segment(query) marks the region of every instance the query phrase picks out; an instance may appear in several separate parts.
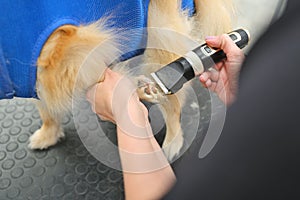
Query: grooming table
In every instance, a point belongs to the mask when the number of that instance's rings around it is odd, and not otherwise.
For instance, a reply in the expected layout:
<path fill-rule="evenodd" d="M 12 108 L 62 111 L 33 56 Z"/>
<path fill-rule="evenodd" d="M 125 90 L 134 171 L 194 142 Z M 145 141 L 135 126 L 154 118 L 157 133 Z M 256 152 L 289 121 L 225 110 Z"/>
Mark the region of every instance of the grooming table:
<path fill-rule="evenodd" d="M 20 99 L 16 98 L 11 100 L 0 100 L 0 199 L 11 199 L 15 200 L 36 199 L 40 200 L 53 199 L 73 200 L 78 199 L 104 199 L 119 200 L 124 199 L 124 194 L 122 172 L 106 166 L 93 157 L 87 150 L 78 136 L 73 119 L 71 115 L 66 116 L 63 120 L 63 127 L 65 131 L 66 137 L 56 145 L 46 150 L 31 150 L 27 148 L 29 138 L 41 125 L 39 114 L 33 102 L 27 99 Z M 191 124 L 199 123 L 192 120 L 199 119 L 201 124 L 198 129 L 198 133 L 191 146 L 185 154 L 199 151 L 199 147 L 209 123 L 210 115 L 210 97 L 208 92 L 198 84 L 194 84 L 198 92 L 199 108 L 192 107 L 194 100 L 188 99 L 188 102 L 183 111 L 183 115 L 188 117 L 183 118 L 182 126 L 184 130 L 190 129 Z M 116 142 L 115 125 L 103 121 L 106 133 L 112 142 Z M 150 119 L 154 128 L 157 124 L 157 117 L 151 117 L 151 113 L 154 116 L 160 116 L 150 111 Z M 172 164 L 176 172 L 176 165 L 180 164 L 181 159 L 179 159 Z M 198 115 L 200 110 L 201 116 Z"/>

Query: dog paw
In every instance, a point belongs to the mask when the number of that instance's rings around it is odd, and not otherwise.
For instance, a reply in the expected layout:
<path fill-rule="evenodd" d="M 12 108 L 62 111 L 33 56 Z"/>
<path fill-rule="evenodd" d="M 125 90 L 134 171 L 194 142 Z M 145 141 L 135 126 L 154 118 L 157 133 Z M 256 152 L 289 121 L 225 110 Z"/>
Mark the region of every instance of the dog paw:
<path fill-rule="evenodd" d="M 31 149 L 39 149 L 41 150 L 46 149 L 51 146 L 55 145 L 60 139 L 64 137 L 64 134 L 62 130 L 60 128 L 54 135 L 50 130 L 46 131 L 42 129 L 38 129 L 29 139 L 29 143 L 28 147 Z"/>
<path fill-rule="evenodd" d="M 143 100 L 153 103 L 158 103 L 162 102 L 166 100 L 166 96 L 164 94 L 157 86 L 155 82 L 154 82 L 150 79 L 144 76 L 139 76 L 137 80 L 137 83 L 138 87 L 137 92 L 139 96 L 140 99 Z"/>
<path fill-rule="evenodd" d="M 180 151 L 183 146 L 184 142 L 184 138 L 183 138 L 182 134 L 177 134 L 175 138 L 169 142 L 167 141 L 166 140 L 163 144 L 163 150 L 168 160 L 171 162 L 179 155 Z"/>

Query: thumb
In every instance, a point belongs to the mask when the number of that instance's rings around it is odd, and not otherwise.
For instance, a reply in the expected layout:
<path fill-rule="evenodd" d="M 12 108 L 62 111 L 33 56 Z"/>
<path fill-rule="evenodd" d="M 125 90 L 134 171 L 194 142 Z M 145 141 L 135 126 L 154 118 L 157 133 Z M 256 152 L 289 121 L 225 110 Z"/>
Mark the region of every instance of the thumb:
<path fill-rule="evenodd" d="M 208 36 L 205 38 L 206 42 L 209 46 L 214 47 L 212 48 L 222 49 L 226 55 L 231 54 L 240 54 L 240 50 L 241 51 L 239 48 L 227 34 L 224 34 L 220 36 Z"/>

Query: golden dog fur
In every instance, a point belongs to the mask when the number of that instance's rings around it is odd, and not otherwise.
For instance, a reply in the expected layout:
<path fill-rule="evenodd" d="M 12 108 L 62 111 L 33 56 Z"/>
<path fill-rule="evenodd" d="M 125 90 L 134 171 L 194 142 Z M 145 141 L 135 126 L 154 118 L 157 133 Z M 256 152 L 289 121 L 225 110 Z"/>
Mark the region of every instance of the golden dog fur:
<path fill-rule="evenodd" d="M 64 136 L 60 121 L 62 117 L 71 107 L 73 94 L 77 92 L 82 92 L 92 85 L 100 81 L 102 77 L 95 76 L 103 72 L 109 59 L 115 57 L 118 52 L 118 48 L 116 42 L 117 34 L 112 30 L 105 29 L 105 20 L 101 19 L 93 24 L 78 26 L 66 25 L 59 28 L 55 31 L 51 35 L 44 46 L 37 62 L 38 69 L 37 80 L 37 89 L 40 101 L 37 103 L 43 123 L 41 128 L 34 133 L 30 138 L 30 142 L 29 147 L 33 149 L 44 149 L 56 144 L 58 140 Z M 185 12 L 180 10 L 180 0 L 151 0 L 148 13 L 148 29 L 152 27 L 174 31 L 194 40 L 199 40 L 199 43 L 206 35 L 219 35 L 227 32 L 231 30 L 232 1 L 228 0 L 195 0 L 196 13 L 193 17 L 188 18 Z M 177 94 L 162 97 L 161 104 L 166 123 L 167 131 L 163 147 L 166 154 L 170 160 L 176 156 L 183 144 L 183 133 L 181 129 L 180 120 L 181 106 L 184 102 L 185 88 Z M 150 45 L 152 41 L 158 42 L 160 46 L 175 50 L 171 52 L 183 51 L 187 52 L 190 48 L 184 41 L 178 41 L 173 38 L 163 34 L 159 31 L 150 31 L 148 35 L 148 42 Z M 180 55 L 161 50 L 146 49 L 144 53 L 144 62 L 149 62 L 162 64 L 166 64 L 178 58 Z M 91 62 L 89 67 L 84 69 L 79 70 L 86 57 L 102 42 L 101 51 L 97 50 L 97 59 Z M 142 86 L 138 91 L 140 98 L 150 101 L 161 101 L 160 97 L 155 93 L 148 94 Z M 142 70 L 145 75 L 157 70 L 157 67 L 150 67 Z M 124 73 L 122 69 L 114 68 L 114 70 Z M 74 89 L 75 81 L 77 81 L 75 91 Z M 145 87 L 150 87 L 146 83 Z"/>

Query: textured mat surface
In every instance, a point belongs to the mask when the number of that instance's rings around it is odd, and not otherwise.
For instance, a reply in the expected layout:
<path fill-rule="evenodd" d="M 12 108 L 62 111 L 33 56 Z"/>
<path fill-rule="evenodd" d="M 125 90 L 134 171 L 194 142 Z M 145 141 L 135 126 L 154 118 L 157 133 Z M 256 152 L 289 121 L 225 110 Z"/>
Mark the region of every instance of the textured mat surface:
<path fill-rule="evenodd" d="M 122 176 L 121 172 L 107 167 L 99 162 L 91 156 L 82 144 L 74 128 L 74 125 L 70 117 L 64 118 L 63 123 L 65 130 L 66 138 L 55 146 L 46 151 L 32 151 L 27 148 L 29 136 L 42 124 L 38 112 L 32 102 L 22 99 L 17 99 L 8 101 L 0 101 L 0 118 L 1 122 L 0 135 L 0 161 L 1 165 L 0 172 L 0 199 L 100 199 L 123 199 L 123 193 Z"/>
<path fill-rule="evenodd" d="M 30 100 L 22 99 L 0 100 L 0 200 L 9 199 L 19 200 L 30 199 L 61 199 L 65 200 L 70 199 L 110 199 L 115 200 L 124 199 L 123 180 L 121 172 L 106 166 L 93 157 L 87 150 L 78 136 L 72 117 L 68 116 L 64 118 L 63 122 L 66 138 L 61 141 L 56 145 L 44 151 L 32 151 L 27 148 L 29 137 L 41 126 L 41 120 L 38 112 L 35 106 Z M 209 94 L 201 87 L 198 95 L 200 107 L 194 106 L 192 100 L 187 105 L 183 112 L 186 117 L 183 120 L 183 130 L 188 129 L 195 119 L 199 119 L 201 124 L 198 129 L 198 134 L 192 146 L 189 151 L 199 150 L 199 144 L 209 122 L 210 113 L 209 100 Z M 112 136 L 109 140 L 115 140 L 115 126 L 106 122 L 106 133 Z M 173 164 L 176 171 L 176 164 L 180 163 L 180 159 Z M 156 123 L 157 118 L 153 116 L 152 123 Z M 201 116 L 195 117 L 200 110 Z"/>

